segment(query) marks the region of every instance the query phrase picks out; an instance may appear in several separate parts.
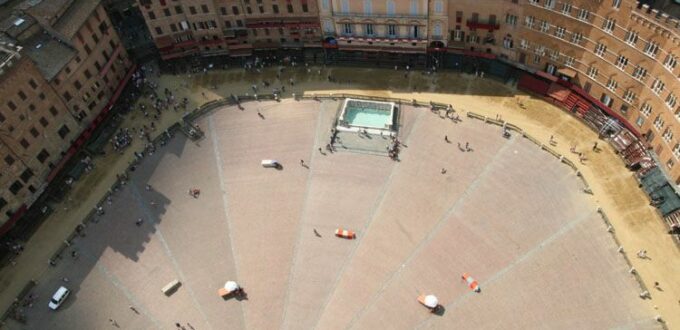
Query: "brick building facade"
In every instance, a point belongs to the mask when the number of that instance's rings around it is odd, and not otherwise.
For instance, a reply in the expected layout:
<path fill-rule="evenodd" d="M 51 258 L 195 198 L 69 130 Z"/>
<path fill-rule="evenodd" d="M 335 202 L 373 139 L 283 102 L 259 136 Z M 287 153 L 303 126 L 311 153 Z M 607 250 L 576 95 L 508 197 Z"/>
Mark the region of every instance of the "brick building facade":
<path fill-rule="evenodd" d="M 573 70 L 573 81 L 604 104 L 622 116 L 638 130 L 657 156 L 660 163 L 676 183 L 680 183 L 680 125 L 680 107 L 677 99 L 680 95 L 679 69 L 676 62 L 680 54 L 680 28 L 677 20 L 646 6 L 640 6 L 636 1 L 614 0 L 596 2 L 590 1 L 542 1 L 528 1 L 521 6 L 522 18 L 517 22 L 516 55 L 515 60 L 530 67 L 553 74 L 563 67 Z"/>
<path fill-rule="evenodd" d="M 138 0 L 139 7 L 147 23 L 150 32 L 163 59 L 168 59 L 199 54 L 206 56 L 216 55 L 247 56 L 252 54 L 253 49 L 265 49 L 319 47 L 320 31 L 316 1 L 300 0 L 248 0 L 244 1 L 226 0 Z"/>
<path fill-rule="evenodd" d="M 82 142 L 82 134 L 93 129 L 118 95 L 130 71 L 132 65 L 99 0 L 44 0 L 17 3 L 12 8 L 0 7 L 0 53 L 7 61 L 0 61 L 0 176 L 0 222 L 3 232 L 34 202 L 64 163 L 74 153 L 73 144 Z"/>
<path fill-rule="evenodd" d="M 373 58 L 388 59 L 396 54 L 427 54 L 433 51 L 501 59 L 531 72 L 541 72 L 568 80 L 598 100 L 598 106 L 606 107 L 628 123 L 654 151 L 660 164 L 676 183 L 680 183 L 680 107 L 680 89 L 678 59 L 680 55 L 680 27 L 677 19 L 633 0 L 501 0 L 487 1 L 465 0 L 322 0 L 312 1 L 138 0 L 150 29 L 163 56 L 168 58 L 192 54 L 208 55 L 215 51 L 233 56 L 248 55 L 255 49 L 283 48 L 289 41 L 297 42 L 295 46 L 316 47 L 321 43 L 325 48 L 346 52 L 374 53 Z M 303 39 L 290 34 L 301 29 L 308 29 Z M 664 3 L 664 9 L 671 11 L 674 5 Z M 283 25 L 297 28 L 274 28 Z M 292 6 L 293 10 L 282 10 L 287 6 Z"/>
<path fill-rule="evenodd" d="M 588 94 L 592 101 L 637 134 L 654 152 L 660 165 L 676 183 L 680 183 L 680 89 L 678 61 L 680 54 L 680 26 L 677 19 L 632 0 L 497 0 L 491 1 L 451 0 L 136 0 L 163 60 L 191 56 L 249 56 L 254 50 L 324 48 L 336 52 L 374 54 L 373 58 L 389 58 L 394 55 L 414 55 L 423 58 L 439 54 L 496 59 L 548 79 L 567 80 Z M 3 170 L 0 181 L 7 189 L 0 193 L 0 206 L 6 220 L 41 190 L 69 148 L 107 106 L 132 66 L 99 1 L 79 0 L 25 1 L 8 13 L 0 15 L 3 43 L 2 60 L 0 119 L 1 153 Z M 664 3 L 664 9 L 672 13 L 673 4 Z M 16 45 L 24 47 L 17 52 L 11 48 Z"/>

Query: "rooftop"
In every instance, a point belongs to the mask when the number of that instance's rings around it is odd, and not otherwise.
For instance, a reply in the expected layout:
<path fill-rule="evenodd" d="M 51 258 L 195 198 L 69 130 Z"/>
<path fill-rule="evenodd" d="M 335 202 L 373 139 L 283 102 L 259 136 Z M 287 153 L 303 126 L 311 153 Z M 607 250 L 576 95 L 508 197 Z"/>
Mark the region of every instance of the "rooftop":
<path fill-rule="evenodd" d="M 52 80 L 60 71 L 75 55 L 76 51 L 46 33 L 41 33 L 36 35 L 32 38 L 26 41 L 25 46 L 26 53 L 35 63 L 39 70 L 48 81 Z"/>
<path fill-rule="evenodd" d="M 35 18 L 52 25 L 57 21 L 70 6 L 74 5 L 75 0 L 27 0 L 18 7 L 24 10 Z"/>
<path fill-rule="evenodd" d="M 27 15 L 18 13 L 18 12 L 6 17 L 4 20 L 0 20 L 0 32 L 4 32 L 8 36 L 16 40 L 20 41 L 26 37 L 22 35 L 25 31 L 32 27 L 36 22 L 33 18 Z"/>
<path fill-rule="evenodd" d="M 15 11 L 13 10 L 16 5 L 20 3 L 25 0 L 0 0 L 0 21 L 2 21 L 11 15 Z"/>
<path fill-rule="evenodd" d="M 100 0 L 76 0 L 73 5 L 70 6 L 63 15 L 53 26 L 57 31 L 68 38 L 72 38 L 87 20 L 100 3 Z"/>
<path fill-rule="evenodd" d="M 14 45 L 11 40 L 4 38 L 0 35 L 0 73 L 1 75 L 6 66 L 10 64 L 13 59 L 20 57 L 19 52 L 21 49 L 21 47 Z"/>
<path fill-rule="evenodd" d="M 680 18 L 680 1 L 676 0 L 639 0 L 640 4 L 646 4 L 650 6 L 650 8 L 659 10 L 661 12 L 668 14 L 668 15 L 676 18 Z"/>

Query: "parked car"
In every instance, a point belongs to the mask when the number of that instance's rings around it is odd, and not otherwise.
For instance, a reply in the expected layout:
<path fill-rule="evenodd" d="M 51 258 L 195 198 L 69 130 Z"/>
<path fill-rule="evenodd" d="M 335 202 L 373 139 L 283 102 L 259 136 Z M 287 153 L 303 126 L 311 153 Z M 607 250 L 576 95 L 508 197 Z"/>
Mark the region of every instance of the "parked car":
<path fill-rule="evenodd" d="M 70 290 L 63 286 L 61 286 L 54 294 L 51 299 L 48 305 L 50 309 L 55 310 L 56 310 L 60 307 L 70 294 Z"/>

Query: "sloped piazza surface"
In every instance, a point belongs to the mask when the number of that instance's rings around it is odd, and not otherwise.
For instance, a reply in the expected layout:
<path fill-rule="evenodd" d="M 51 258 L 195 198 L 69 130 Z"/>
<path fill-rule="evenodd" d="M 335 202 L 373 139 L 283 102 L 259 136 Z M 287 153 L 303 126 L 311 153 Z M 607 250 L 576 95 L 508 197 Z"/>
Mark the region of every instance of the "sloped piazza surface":
<path fill-rule="evenodd" d="M 401 107 L 399 139 L 404 143 L 399 162 L 379 155 L 341 150 L 329 154 L 325 149 L 340 101 L 300 101 L 245 103 L 243 111 L 228 106 L 201 119 L 198 123 L 207 136 L 194 144 L 178 134 L 169 144 L 143 161 L 98 223 L 89 227 L 88 236 L 77 240 L 82 255 L 75 268 L 70 260 L 59 264 L 59 274 L 68 274 L 73 294 L 58 313 L 47 313 L 41 307 L 27 310 L 30 329 L 91 329 L 103 327 L 100 320 L 112 318 L 125 329 L 174 328 L 176 322 L 200 329 L 402 329 L 425 328 L 448 329 L 647 329 L 657 327 L 653 313 L 644 307 L 636 284 L 589 196 L 582 192 L 583 184 L 568 166 L 519 135 L 503 138 L 500 128 L 467 118 L 456 124 L 423 108 Z M 223 299 L 216 294 L 228 279 L 236 281 L 248 292 L 248 300 Z M 420 294 L 436 294 L 444 311 L 434 315 L 416 301 Z M 172 296 L 164 296 L 159 289 L 176 278 L 183 284 Z M 482 292 L 472 292 L 460 276 L 466 272 L 478 281 Z M 355 241 L 334 237 L 336 227 L 357 232 Z M 62 279 L 54 277 L 39 287 L 41 296 L 50 296 L 46 289 L 58 286 Z M 260 166 L 261 159 L 277 159 L 284 167 L 279 170 Z M 188 195 L 190 187 L 202 190 L 199 199 Z M 140 314 L 113 307 L 134 305 Z M 458 150 L 468 142 L 471 152 Z M 141 226 L 134 225 L 137 218 L 145 219 Z"/>

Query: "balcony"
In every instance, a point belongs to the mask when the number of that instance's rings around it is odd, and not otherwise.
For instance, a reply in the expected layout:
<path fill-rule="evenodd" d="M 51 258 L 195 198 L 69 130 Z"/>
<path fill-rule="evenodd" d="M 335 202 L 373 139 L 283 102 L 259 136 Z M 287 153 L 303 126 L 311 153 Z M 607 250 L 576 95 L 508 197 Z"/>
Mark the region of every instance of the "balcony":
<path fill-rule="evenodd" d="M 222 31 L 225 38 L 234 38 L 242 36 L 247 37 L 248 31 L 244 28 L 226 28 L 222 30 Z"/>
<path fill-rule="evenodd" d="M 295 28 L 299 29 L 310 28 L 319 28 L 320 26 L 318 21 L 311 20 L 307 17 L 282 17 L 280 18 L 251 18 L 246 20 L 245 24 L 247 28 L 286 28 L 291 29 Z"/>
<path fill-rule="evenodd" d="M 377 46 L 369 45 L 371 46 L 361 45 L 342 45 L 340 48 L 343 50 L 357 51 L 366 52 L 391 53 L 398 53 L 421 54 L 426 54 L 426 48 L 422 47 L 416 47 L 418 48 L 410 47 L 405 46 L 407 45 L 398 46 L 400 45 L 388 46 Z"/>
<path fill-rule="evenodd" d="M 486 21 L 474 20 L 467 20 L 466 22 L 466 26 L 471 30 L 488 30 L 489 32 L 493 32 L 494 30 L 498 30 L 500 27 L 499 23 L 495 22 L 496 21 L 491 22 L 487 20 Z"/>
<path fill-rule="evenodd" d="M 417 15 L 398 13 L 393 14 L 375 13 L 342 13 L 336 12 L 332 14 L 336 17 L 359 18 L 382 18 L 403 19 L 401 18 L 410 19 L 427 19 L 427 15 Z"/>
<path fill-rule="evenodd" d="M 492 45 L 496 45 L 496 41 L 495 37 L 492 33 L 488 33 L 483 39 L 483 44 L 488 45 L 488 44 Z"/>
<path fill-rule="evenodd" d="M 393 43 L 403 43 L 401 44 L 420 43 L 425 44 L 429 41 L 426 39 L 417 38 L 409 37 L 403 37 L 399 38 L 395 37 L 372 37 L 366 36 L 346 35 L 342 35 L 337 38 L 337 40 L 346 41 L 372 42 Z"/>

